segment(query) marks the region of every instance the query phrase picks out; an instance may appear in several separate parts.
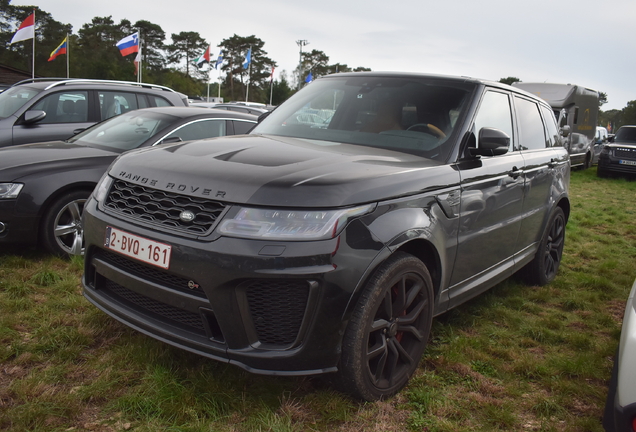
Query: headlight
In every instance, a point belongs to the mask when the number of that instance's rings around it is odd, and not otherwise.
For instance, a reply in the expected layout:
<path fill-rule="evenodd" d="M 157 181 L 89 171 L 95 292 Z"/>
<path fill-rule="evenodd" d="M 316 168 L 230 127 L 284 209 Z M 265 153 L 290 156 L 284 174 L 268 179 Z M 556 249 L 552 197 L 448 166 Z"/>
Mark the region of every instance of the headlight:
<path fill-rule="evenodd" d="M 217 230 L 221 234 L 233 237 L 286 240 L 316 240 L 333 238 L 343 229 L 350 218 L 369 213 L 376 207 L 372 204 L 354 208 L 333 210 L 276 209 L 240 208 L 234 217 L 223 221 Z"/>
<path fill-rule="evenodd" d="M 106 173 L 97 185 L 93 192 L 93 196 L 98 202 L 102 202 L 106 197 L 112 183 L 113 179 Z"/>
<path fill-rule="evenodd" d="M 19 183 L 0 183 L 0 199 L 12 199 L 17 198 L 24 185 Z"/>

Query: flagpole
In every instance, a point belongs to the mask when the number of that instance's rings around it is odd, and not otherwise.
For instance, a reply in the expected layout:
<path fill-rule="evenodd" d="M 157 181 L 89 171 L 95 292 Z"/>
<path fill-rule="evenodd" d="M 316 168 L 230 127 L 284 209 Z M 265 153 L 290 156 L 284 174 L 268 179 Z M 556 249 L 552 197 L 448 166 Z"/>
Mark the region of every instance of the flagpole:
<path fill-rule="evenodd" d="M 70 53 L 70 35 L 71 34 L 67 33 L 66 40 L 66 61 L 67 75 L 67 79 L 70 78 L 70 59 L 69 61 Z"/>
<path fill-rule="evenodd" d="M 35 41 L 36 37 L 35 30 L 35 22 L 36 22 L 35 18 L 35 13 L 36 9 L 33 9 L 34 22 L 33 29 L 32 51 L 32 79 L 36 78 L 35 77 Z"/>
<path fill-rule="evenodd" d="M 142 33 L 141 29 L 138 29 L 139 33 L 139 61 L 137 78 L 139 83 L 143 82 L 142 76 L 143 56 L 143 44 Z"/>
<path fill-rule="evenodd" d="M 272 68 L 272 72 L 270 84 L 270 103 L 268 104 L 272 105 L 273 91 L 273 80 L 274 68 Z"/>
<path fill-rule="evenodd" d="M 251 79 L 251 67 L 253 53 L 252 55 L 251 51 L 251 45 L 248 52 L 250 56 L 248 66 L 248 77 L 246 93 L 246 98 L 245 102 L 248 102 L 249 88 L 250 83 Z"/>

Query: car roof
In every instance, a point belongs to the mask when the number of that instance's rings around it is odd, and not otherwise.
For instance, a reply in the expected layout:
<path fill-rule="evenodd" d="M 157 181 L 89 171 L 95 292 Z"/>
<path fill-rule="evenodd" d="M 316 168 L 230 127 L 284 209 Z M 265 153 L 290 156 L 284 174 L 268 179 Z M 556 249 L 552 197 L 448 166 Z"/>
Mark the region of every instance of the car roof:
<path fill-rule="evenodd" d="M 243 113 L 241 112 L 225 110 L 219 110 L 212 108 L 206 108 L 198 106 L 190 106 L 186 107 L 178 106 L 166 106 L 162 107 L 143 108 L 136 111 L 146 111 L 163 113 L 174 116 L 184 118 L 198 116 L 205 118 L 215 117 L 222 118 L 230 118 L 251 121 L 257 121 L 258 117 L 257 115 Z"/>

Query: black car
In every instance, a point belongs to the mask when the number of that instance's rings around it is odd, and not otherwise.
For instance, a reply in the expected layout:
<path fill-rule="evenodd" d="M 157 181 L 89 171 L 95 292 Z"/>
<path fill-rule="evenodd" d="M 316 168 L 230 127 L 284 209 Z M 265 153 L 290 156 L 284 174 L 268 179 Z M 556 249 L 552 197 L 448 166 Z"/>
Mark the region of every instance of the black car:
<path fill-rule="evenodd" d="M 19 82 L 0 94 L 0 147 L 30 143 L 66 139 L 88 127 L 111 117 L 139 108 L 169 106 L 187 106 L 187 97 L 167 87 L 151 84 L 118 81 L 74 79 L 37 78 Z"/>
<path fill-rule="evenodd" d="M 82 254 L 82 228 L 80 218 L 85 201 L 110 164 L 125 151 L 164 143 L 247 133 L 256 123 L 256 116 L 233 112 L 183 107 L 164 107 L 143 109 L 119 115 L 96 125 L 66 141 L 57 141 L 0 148 L 0 244 L 35 244 L 39 241 L 50 251 L 57 254 Z"/>
<path fill-rule="evenodd" d="M 606 177 L 614 174 L 636 176 L 636 125 L 627 125 L 619 128 L 611 142 L 605 144 L 599 155 L 597 174 L 600 177 Z"/>
<path fill-rule="evenodd" d="M 503 84 L 460 77 L 373 72 L 332 74 L 315 80 L 265 117 L 249 135 L 216 139 L 213 146 L 203 141 L 170 145 L 124 155 L 111 166 L 84 209 L 86 250 L 83 283 L 86 298 L 109 315 L 143 333 L 192 352 L 261 374 L 298 375 L 331 373 L 338 388 L 361 399 L 374 400 L 395 394 L 409 381 L 426 346 L 433 317 L 472 298 L 520 270 L 532 284 L 547 284 L 555 278 L 561 260 L 570 205 L 568 197 L 570 162 L 550 106 L 536 96 Z"/>

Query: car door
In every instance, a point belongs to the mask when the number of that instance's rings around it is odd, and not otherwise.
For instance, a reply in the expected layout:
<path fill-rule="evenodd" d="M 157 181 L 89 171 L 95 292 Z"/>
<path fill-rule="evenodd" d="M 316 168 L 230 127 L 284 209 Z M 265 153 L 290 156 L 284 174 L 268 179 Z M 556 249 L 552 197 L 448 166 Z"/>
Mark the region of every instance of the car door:
<path fill-rule="evenodd" d="M 556 153 L 552 150 L 552 141 L 556 137 L 549 137 L 546 132 L 546 128 L 537 102 L 515 94 L 514 102 L 518 127 L 520 151 L 524 161 L 523 165 L 524 181 L 524 199 L 522 211 L 521 226 L 517 249 L 521 253 L 534 253 L 533 244 L 539 240 L 542 234 L 544 225 L 552 208 L 551 197 L 551 190 L 555 177 L 555 168 L 559 163 Z M 555 128 L 552 133 L 558 134 Z"/>
<path fill-rule="evenodd" d="M 492 89 L 485 92 L 475 117 L 473 129 L 477 142 L 481 128 L 488 127 L 499 129 L 509 135 L 511 139 L 508 152 L 504 155 L 475 157 L 458 164 L 461 180 L 461 198 L 457 253 L 449 291 L 451 307 L 462 302 L 468 297 L 476 295 L 490 286 L 487 282 L 498 277 L 502 280 L 511 274 L 516 243 L 521 224 L 520 217 L 522 208 L 524 184 L 523 171 L 524 160 L 516 146 L 510 95 L 506 92 Z"/>
<path fill-rule="evenodd" d="M 68 139 L 76 133 L 96 123 L 90 120 L 88 113 L 88 91 L 68 91 L 51 93 L 38 100 L 28 110 L 40 110 L 46 112 L 46 117 L 34 124 L 22 124 L 19 119 L 13 127 L 13 144 L 19 144 Z"/>

